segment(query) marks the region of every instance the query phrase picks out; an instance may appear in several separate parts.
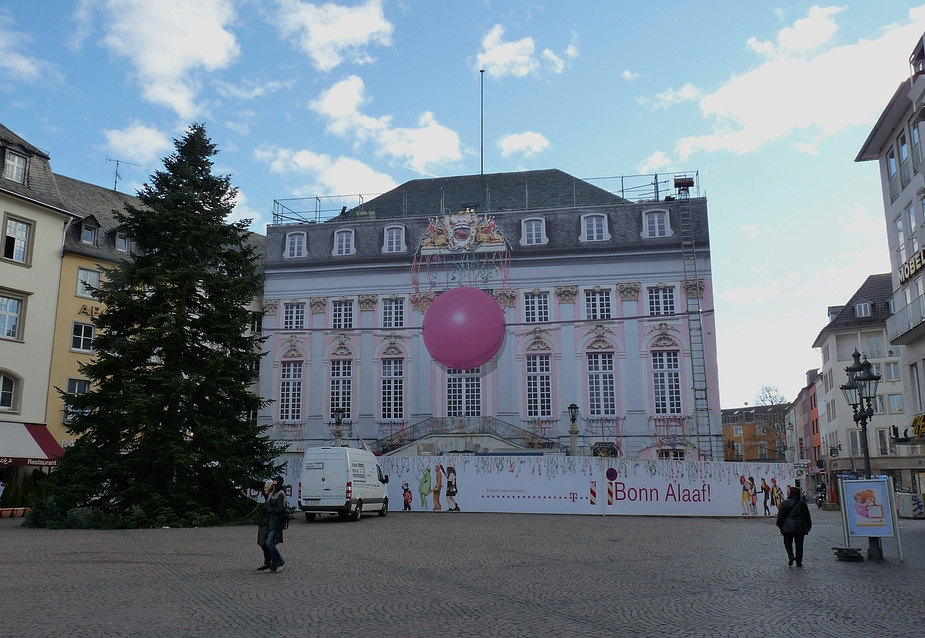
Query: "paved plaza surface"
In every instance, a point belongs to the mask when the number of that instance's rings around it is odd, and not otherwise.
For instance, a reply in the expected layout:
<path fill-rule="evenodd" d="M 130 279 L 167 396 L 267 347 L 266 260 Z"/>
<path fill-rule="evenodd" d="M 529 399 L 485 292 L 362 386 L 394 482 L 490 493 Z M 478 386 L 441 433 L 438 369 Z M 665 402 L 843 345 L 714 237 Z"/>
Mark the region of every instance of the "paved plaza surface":
<path fill-rule="evenodd" d="M 476 636 L 680 636 L 925 637 L 925 520 L 901 520 L 905 562 L 900 562 L 894 540 L 884 540 L 885 562 L 837 562 L 830 547 L 843 544 L 840 513 L 813 510 L 814 528 L 807 538 L 805 566 L 789 567 L 773 518 L 691 518 L 396 512 L 355 523 L 326 517 L 313 523 L 293 520 L 281 549 L 288 565 L 277 575 L 254 570 L 262 561 L 254 526 L 113 531 L 27 529 L 16 519 L 0 520 L 0 566 L 4 579 L 0 602 L 0 636 L 103 636 L 254 637 L 293 636 L 411 637 Z"/>

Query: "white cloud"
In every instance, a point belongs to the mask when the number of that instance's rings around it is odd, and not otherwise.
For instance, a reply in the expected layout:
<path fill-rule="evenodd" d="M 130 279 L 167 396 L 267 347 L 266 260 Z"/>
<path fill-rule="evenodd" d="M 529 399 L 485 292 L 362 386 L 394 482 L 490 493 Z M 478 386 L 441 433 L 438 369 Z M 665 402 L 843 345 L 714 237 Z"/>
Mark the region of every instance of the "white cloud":
<path fill-rule="evenodd" d="M 238 190 L 235 200 L 233 211 L 225 220 L 228 223 L 248 219 L 252 221 L 249 226 L 252 231 L 264 234 L 265 232 L 264 228 L 268 221 L 264 213 L 251 207 L 244 193 Z"/>
<path fill-rule="evenodd" d="M 292 173 L 306 173 L 313 176 L 315 182 L 300 189 L 297 194 L 302 195 L 323 195 L 327 194 L 340 195 L 356 193 L 381 193 L 392 189 L 398 184 L 387 175 L 378 172 L 356 159 L 344 157 L 335 158 L 305 150 L 296 151 L 280 147 L 267 145 L 255 150 L 255 157 L 269 166 L 272 172 L 283 174 Z"/>
<path fill-rule="evenodd" d="M 300 0 L 278 0 L 278 9 L 272 20 L 284 37 L 294 40 L 309 57 L 319 70 L 328 71 L 347 61 L 357 64 L 366 64 L 375 61 L 366 50 L 371 45 L 391 46 L 394 27 L 384 16 L 382 0 L 370 0 L 356 7 L 346 7 L 331 3 L 318 5 Z"/>
<path fill-rule="evenodd" d="M 268 95 L 284 88 L 289 88 L 293 85 L 292 81 L 285 82 L 279 81 L 269 81 L 261 83 L 253 80 L 248 80 L 244 79 L 239 86 L 223 81 L 217 81 L 213 83 L 218 93 L 224 97 L 227 97 L 244 100 L 250 100 Z"/>
<path fill-rule="evenodd" d="M 621 76 L 624 80 L 630 81 L 634 80 L 640 77 L 639 73 L 631 71 L 630 69 L 626 69 L 622 72 Z"/>
<path fill-rule="evenodd" d="M 170 138 L 155 128 L 144 125 L 134 119 L 126 128 L 119 130 L 103 130 L 107 150 L 118 159 L 139 163 L 143 165 L 150 165 L 158 160 L 164 154 L 174 146 Z"/>
<path fill-rule="evenodd" d="M 0 85 L 5 84 L 9 80 L 35 82 L 49 76 L 58 77 L 58 73 L 50 63 L 21 52 L 31 48 L 32 36 L 26 33 L 16 31 L 12 29 L 13 19 L 6 8 L 0 8 L 0 73 Z"/>
<path fill-rule="evenodd" d="M 660 108 L 664 110 L 673 105 L 685 102 L 695 101 L 702 96 L 702 91 L 692 84 L 689 83 L 682 86 L 680 90 L 669 89 L 657 95 L 657 101 L 654 105 L 654 108 Z"/>
<path fill-rule="evenodd" d="M 500 25 L 495 25 L 484 37 L 482 41 L 483 51 L 477 55 L 476 59 L 480 69 L 484 69 L 489 76 L 499 78 L 508 76 L 521 77 L 534 73 L 539 69 L 539 64 L 534 56 L 535 44 L 533 38 L 527 37 L 515 42 L 507 42 L 503 40 L 504 28 Z"/>
<path fill-rule="evenodd" d="M 797 21 L 766 62 L 753 70 L 733 77 L 717 90 L 701 98 L 699 104 L 703 117 L 713 122 L 713 131 L 708 134 L 683 138 L 677 141 L 675 150 L 683 163 L 695 152 L 730 151 L 739 154 L 757 150 L 765 144 L 796 135 L 795 146 L 805 152 L 813 152 L 818 141 L 854 125 L 868 125 L 874 121 L 900 82 L 908 77 L 907 59 L 910 42 L 915 42 L 925 29 L 925 6 L 910 10 L 908 22 L 885 29 L 879 38 L 831 48 L 814 56 L 804 55 L 808 47 L 818 45 L 830 37 L 824 26 L 836 12 L 810 13 L 809 22 L 814 30 Z"/>
<path fill-rule="evenodd" d="M 533 74 L 539 74 L 540 62 L 535 55 L 536 45 L 532 37 L 510 42 L 503 40 L 504 28 L 497 24 L 483 37 L 481 44 L 483 49 L 476 57 L 478 68 L 486 71 L 490 77 L 501 78 L 509 76 L 514 77 L 523 77 Z M 555 74 L 561 74 L 579 54 L 577 35 L 573 33 L 571 41 L 564 52 L 560 55 L 547 48 L 542 51 L 540 56 L 550 71 Z"/>
<path fill-rule="evenodd" d="M 150 102 L 170 107 L 184 120 L 194 119 L 203 109 L 195 101 L 200 87 L 199 74 L 229 67 L 238 57 L 240 52 L 236 38 L 228 29 L 237 17 L 232 0 L 198 0 L 192 3 L 185 0 L 105 0 L 110 20 L 102 43 L 115 54 L 130 60 L 135 69 L 135 75 L 141 84 L 143 97 Z"/>
<path fill-rule="evenodd" d="M 72 16 L 73 24 L 74 22 L 73 30 L 66 44 L 72 51 L 79 51 L 83 43 L 89 36 L 92 31 L 92 26 L 93 10 L 97 0 L 78 0 Z"/>
<path fill-rule="evenodd" d="M 754 224 L 744 224 L 739 226 L 739 230 L 745 237 L 750 238 L 755 238 L 760 237 L 761 233 L 758 225 Z"/>
<path fill-rule="evenodd" d="M 646 174 L 656 172 L 661 170 L 664 168 L 672 166 L 673 162 L 664 152 L 656 151 L 637 166 L 636 169 L 640 174 Z"/>
<path fill-rule="evenodd" d="M 310 103 L 310 108 L 327 120 L 326 130 L 340 136 L 353 137 L 357 145 L 369 141 L 374 144 L 376 155 L 388 156 L 406 163 L 414 170 L 425 172 L 434 167 L 457 161 L 462 158 L 461 143 L 457 133 L 439 123 L 431 112 L 424 112 L 420 117 L 415 128 L 394 127 L 390 116 L 372 117 L 361 112 L 360 108 L 369 103 L 362 78 L 351 76 L 320 93 L 318 98 Z"/>
<path fill-rule="evenodd" d="M 546 137 L 539 133 L 528 131 L 520 134 L 511 134 L 503 137 L 499 140 L 498 145 L 502 152 L 502 156 L 506 158 L 516 154 L 520 155 L 525 158 L 531 158 L 544 151 L 549 147 L 550 143 Z"/>
<path fill-rule="evenodd" d="M 807 17 L 795 21 L 792 27 L 786 27 L 777 34 L 777 46 L 769 41 L 760 42 L 755 38 L 750 38 L 746 44 L 755 51 L 764 55 L 780 55 L 805 51 L 817 48 L 831 40 L 837 30 L 837 25 L 832 18 L 844 9 L 836 6 L 825 7 L 814 6 L 809 9 Z"/>

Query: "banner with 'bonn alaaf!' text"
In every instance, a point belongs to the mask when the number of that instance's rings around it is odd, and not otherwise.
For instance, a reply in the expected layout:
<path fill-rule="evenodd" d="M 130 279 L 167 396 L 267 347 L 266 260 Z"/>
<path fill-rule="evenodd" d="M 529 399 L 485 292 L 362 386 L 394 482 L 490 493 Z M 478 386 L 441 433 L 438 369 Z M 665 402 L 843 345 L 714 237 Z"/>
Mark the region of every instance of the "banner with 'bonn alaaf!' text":
<path fill-rule="evenodd" d="M 412 457 L 379 457 L 383 472 L 390 476 L 388 486 L 391 511 L 403 508 L 406 485 L 411 494 L 412 511 L 448 510 L 458 505 L 460 511 L 629 515 L 726 516 L 777 514 L 775 503 L 786 497 L 789 486 L 794 484 L 793 465 L 778 463 L 746 463 L 667 461 L 557 456 L 491 456 L 448 455 Z"/>

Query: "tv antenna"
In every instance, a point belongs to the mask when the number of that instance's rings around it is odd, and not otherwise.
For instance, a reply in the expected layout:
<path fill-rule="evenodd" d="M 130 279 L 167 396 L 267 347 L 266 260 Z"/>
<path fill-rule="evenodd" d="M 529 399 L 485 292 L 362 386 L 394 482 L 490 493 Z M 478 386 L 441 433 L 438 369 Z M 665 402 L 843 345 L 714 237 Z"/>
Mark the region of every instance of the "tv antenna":
<path fill-rule="evenodd" d="M 117 191 L 117 185 L 118 181 L 121 177 L 119 172 L 119 168 L 121 164 L 125 164 L 133 166 L 140 166 L 140 164 L 130 162 L 123 160 L 108 158 L 107 156 L 107 162 L 115 162 L 115 171 L 113 191 Z"/>

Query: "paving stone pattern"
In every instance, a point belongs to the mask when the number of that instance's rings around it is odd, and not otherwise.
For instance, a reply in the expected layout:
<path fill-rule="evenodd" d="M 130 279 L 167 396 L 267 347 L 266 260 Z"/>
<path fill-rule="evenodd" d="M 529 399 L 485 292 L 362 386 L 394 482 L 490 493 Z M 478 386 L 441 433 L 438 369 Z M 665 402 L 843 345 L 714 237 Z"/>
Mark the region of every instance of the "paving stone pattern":
<path fill-rule="evenodd" d="M 901 521 L 906 562 L 899 562 L 895 542 L 884 540 L 885 562 L 837 562 L 830 547 L 843 544 L 839 513 L 814 510 L 814 532 L 807 538 L 804 568 L 788 567 L 781 539 L 771 518 L 600 517 L 412 512 L 365 518 L 359 524 L 327 517 L 312 523 L 294 520 L 281 547 L 288 564 L 279 574 L 255 571 L 263 557 L 255 543 L 256 527 L 106 531 L 26 529 L 15 518 L 0 521 L 0 563 L 4 581 L 0 596 L 0 637 L 108 636 L 247 637 L 297 636 L 408 637 L 480 636 L 578 637 L 609 636 L 827 637 L 925 637 L 925 520 Z"/>

